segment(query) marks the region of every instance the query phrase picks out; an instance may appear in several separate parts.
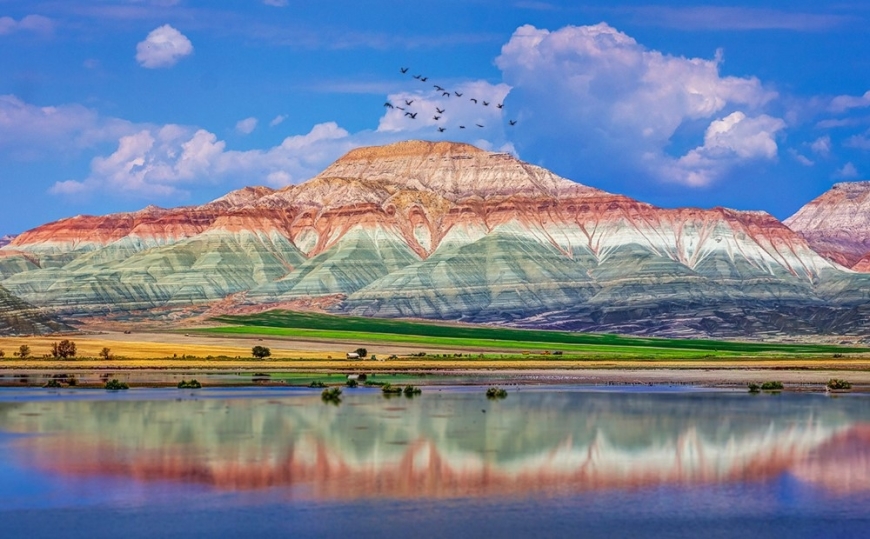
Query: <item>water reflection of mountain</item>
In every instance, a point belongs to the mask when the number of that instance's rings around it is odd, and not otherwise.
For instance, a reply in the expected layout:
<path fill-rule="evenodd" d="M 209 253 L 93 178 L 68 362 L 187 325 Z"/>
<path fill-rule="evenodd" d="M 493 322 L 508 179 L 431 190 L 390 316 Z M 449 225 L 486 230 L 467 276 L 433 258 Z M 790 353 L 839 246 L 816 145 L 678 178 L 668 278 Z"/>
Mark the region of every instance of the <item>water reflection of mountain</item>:
<path fill-rule="evenodd" d="M 635 488 L 660 484 L 766 480 L 788 471 L 804 480 L 825 484 L 832 471 L 853 463 L 850 485 L 863 490 L 870 486 L 869 412 L 863 398 L 832 399 L 806 395 L 758 396 L 727 394 L 646 394 L 554 392 L 514 392 L 507 400 L 491 403 L 478 394 L 429 391 L 420 398 L 385 400 L 375 393 L 349 394 L 340 407 L 324 405 L 317 395 L 282 394 L 272 399 L 227 398 L 128 400 L 79 400 L 0 404 L 0 431 L 48 434 L 18 440 L 16 458 L 32 466 L 63 474 L 113 474 L 145 480 L 195 481 L 231 490 L 293 485 L 316 497 L 415 496 L 451 496 L 526 492 L 552 489 L 573 491 L 606 488 Z"/>

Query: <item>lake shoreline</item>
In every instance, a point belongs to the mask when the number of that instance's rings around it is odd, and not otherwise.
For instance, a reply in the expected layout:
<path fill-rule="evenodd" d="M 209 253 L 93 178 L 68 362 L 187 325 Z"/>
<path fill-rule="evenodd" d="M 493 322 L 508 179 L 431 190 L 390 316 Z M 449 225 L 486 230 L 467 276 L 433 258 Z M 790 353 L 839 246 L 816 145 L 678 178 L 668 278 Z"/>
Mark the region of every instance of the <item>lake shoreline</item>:
<path fill-rule="evenodd" d="M 156 368 L 75 368 L 70 365 L 65 368 L 0 368 L 0 387 L 31 387 L 40 385 L 52 378 L 77 377 L 80 388 L 97 387 L 106 379 L 118 378 L 136 387 L 173 387 L 182 379 L 199 378 L 207 387 L 298 387 L 307 385 L 306 379 L 326 379 L 330 385 L 343 385 L 348 376 L 365 374 L 380 381 L 398 376 L 403 385 L 407 379 L 420 386 L 454 385 L 555 386 L 573 385 L 584 386 L 680 386 L 710 388 L 744 388 L 749 384 L 775 380 L 784 383 L 786 391 L 824 391 L 826 382 L 832 378 L 846 379 L 853 384 L 853 392 L 870 392 L 870 371 L 827 369 L 735 368 L 670 368 L 666 367 L 630 368 L 553 368 L 549 369 L 431 368 L 369 370 L 363 366 L 341 369 L 285 368 L 276 369 L 261 365 L 256 368 L 237 369 Z"/>

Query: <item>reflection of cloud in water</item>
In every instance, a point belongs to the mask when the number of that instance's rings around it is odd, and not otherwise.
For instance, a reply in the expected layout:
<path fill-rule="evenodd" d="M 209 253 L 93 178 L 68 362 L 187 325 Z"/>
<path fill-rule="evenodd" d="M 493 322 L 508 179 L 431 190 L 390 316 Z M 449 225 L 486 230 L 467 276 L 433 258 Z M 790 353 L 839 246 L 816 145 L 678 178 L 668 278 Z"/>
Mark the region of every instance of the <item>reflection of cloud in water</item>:
<path fill-rule="evenodd" d="M 301 487 L 304 495 L 324 499 L 371 497 L 445 497 L 491 495 L 518 495 L 540 491 L 576 491 L 641 488 L 660 485 L 763 481 L 785 473 L 836 490 L 870 489 L 870 425 L 847 403 L 802 396 L 761 399 L 740 395 L 639 395 L 580 393 L 554 394 L 542 392 L 511 396 L 509 400 L 489 405 L 478 395 L 443 393 L 409 401 L 398 420 L 383 421 L 386 400 L 367 407 L 326 407 L 310 396 L 288 396 L 286 400 L 216 399 L 176 402 L 168 400 L 51 402 L 41 417 L 31 413 L 47 404 L 0 405 L 0 430 L 54 434 L 18 440 L 17 459 L 31 466 L 58 474 L 125 476 L 141 481 L 168 480 L 206 484 L 221 489 L 255 489 L 279 486 Z M 379 399 L 373 394 L 347 396 L 361 401 Z M 302 402 L 307 406 L 285 406 Z"/>

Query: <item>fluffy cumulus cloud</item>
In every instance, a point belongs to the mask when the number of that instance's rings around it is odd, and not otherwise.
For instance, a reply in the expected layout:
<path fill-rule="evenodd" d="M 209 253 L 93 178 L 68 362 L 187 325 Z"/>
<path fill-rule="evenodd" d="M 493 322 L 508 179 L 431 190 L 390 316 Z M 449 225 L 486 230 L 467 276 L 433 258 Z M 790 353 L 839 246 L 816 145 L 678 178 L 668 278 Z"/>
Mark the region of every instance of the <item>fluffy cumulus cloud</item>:
<path fill-rule="evenodd" d="M 270 121 L 269 126 L 272 127 L 279 125 L 285 121 L 287 117 L 286 115 L 278 115 Z"/>
<path fill-rule="evenodd" d="M 743 161 L 757 159 L 774 159 L 777 154 L 776 133 L 786 127 L 783 120 L 765 115 L 750 118 L 740 111 L 731 114 L 720 120 L 713 121 L 706 130 L 703 145 L 690 151 L 675 162 L 668 162 L 673 165 L 665 176 L 666 179 L 678 179 L 689 185 L 702 186 L 711 183 L 722 173 L 723 169 Z"/>
<path fill-rule="evenodd" d="M 764 87 L 757 78 L 720 75 L 721 53 L 710 59 L 677 57 L 648 49 L 625 34 L 603 23 L 594 26 L 568 27 L 552 32 L 529 26 L 520 27 L 504 47 L 496 62 L 512 89 L 506 99 L 506 109 L 516 112 L 521 128 L 518 140 L 534 152 L 536 144 L 545 146 L 548 154 L 560 148 L 565 159 L 583 159 L 590 163 L 618 163 L 623 171 L 633 169 L 661 180 L 680 182 L 692 186 L 708 185 L 736 166 L 752 160 L 769 160 L 777 157 L 776 134 L 786 126 L 783 121 L 760 112 L 778 94 Z M 704 144 L 675 149 L 675 135 L 694 129 Z"/>
<path fill-rule="evenodd" d="M 193 53 L 193 46 L 189 39 L 176 29 L 167 24 L 157 28 L 148 34 L 145 40 L 137 44 L 136 61 L 145 68 L 164 68 L 173 66 L 182 58 Z"/>
<path fill-rule="evenodd" d="M 236 131 L 242 134 L 246 135 L 252 133 L 256 129 L 258 122 L 257 118 L 253 117 L 248 117 L 248 118 L 241 120 L 237 122 L 235 127 Z"/>
<path fill-rule="evenodd" d="M 318 172 L 328 163 L 360 143 L 346 131 L 332 122 L 317 125 L 307 134 L 288 137 L 277 146 L 263 150 L 236 151 L 227 149 L 226 143 L 207 130 L 175 125 L 145 128 L 120 138 L 115 151 L 108 155 L 92 159 L 90 176 L 83 180 L 69 180 L 57 183 L 50 189 L 53 194 L 80 194 L 101 191 L 152 199 L 182 194 L 197 184 L 227 182 L 238 184 L 266 184 L 281 186 L 305 180 Z"/>
<path fill-rule="evenodd" d="M 10 34 L 20 31 L 26 31 L 41 34 L 48 34 L 52 32 L 54 28 L 54 24 L 52 20 L 44 16 L 38 15 L 28 15 L 17 21 L 10 17 L 6 16 L 0 17 L 0 35 Z"/>

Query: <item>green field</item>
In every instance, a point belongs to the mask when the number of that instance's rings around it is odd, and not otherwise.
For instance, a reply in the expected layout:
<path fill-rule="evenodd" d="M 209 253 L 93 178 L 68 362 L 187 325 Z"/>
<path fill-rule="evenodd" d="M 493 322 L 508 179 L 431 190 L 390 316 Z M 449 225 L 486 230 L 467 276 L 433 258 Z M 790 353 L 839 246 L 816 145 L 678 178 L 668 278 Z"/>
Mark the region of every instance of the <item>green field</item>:
<path fill-rule="evenodd" d="M 760 343 L 704 340 L 643 338 L 615 335 L 501 328 L 445 325 L 404 320 L 351 317 L 276 310 L 254 315 L 216 317 L 215 320 L 229 325 L 199 330 L 206 333 L 269 336 L 324 340 L 363 342 L 399 345 L 489 351 L 503 350 L 508 352 L 527 351 L 534 353 L 559 350 L 567 354 L 606 358 L 611 357 L 660 359 L 665 358 L 680 359 L 717 357 L 726 358 L 753 356 L 773 357 L 790 356 L 812 356 L 870 352 L 870 349 L 829 345 Z"/>

